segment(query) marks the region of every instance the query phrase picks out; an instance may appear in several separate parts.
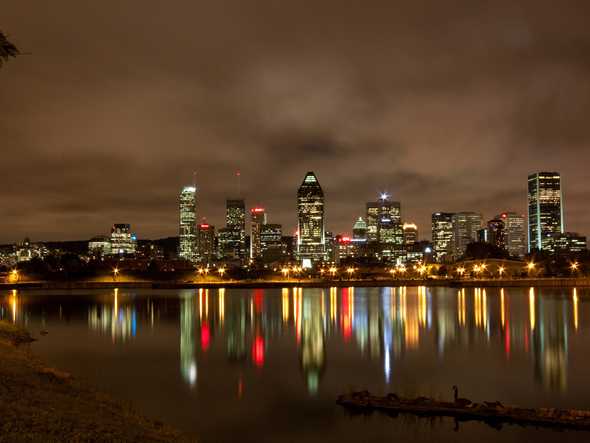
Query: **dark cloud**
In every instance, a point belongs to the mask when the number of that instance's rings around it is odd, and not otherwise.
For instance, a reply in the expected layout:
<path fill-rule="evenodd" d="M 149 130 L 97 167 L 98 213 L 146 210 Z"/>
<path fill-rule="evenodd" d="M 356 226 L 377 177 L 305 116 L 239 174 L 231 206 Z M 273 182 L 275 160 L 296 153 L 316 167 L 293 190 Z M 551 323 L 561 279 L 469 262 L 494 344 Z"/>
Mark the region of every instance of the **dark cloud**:
<path fill-rule="evenodd" d="M 131 222 L 141 238 L 176 234 L 178 190 L 196 175 L 200 191 L 200 214 L 216 225 L 222 225 L 225 198 L 239 193 L 235 170 L 241 170 L 241 189 L 249 204 L 265 204 L 272 221 L 283 223 L 288 232 L 295 227 L 296 189 L 308 169 L 316 171 L 327 198 L 328 227 L 335 231 L 348 231 L 368 200 L 384 189 L 402 201 L 404 216 L 419 223 L 422 233 L 429 235 L 430 213 L 441 210 L 476 210 L 490 217 L 503 210 L 526 211 L 526 176 L 535 169 L 559 170 L 564 178 L 567 229 L 590 233 L 590 220 L 586 213 L 588 186 L 584 166 L 589 160 L 590 133 L 586 120 L 590 110 L 590 35 L 587 31 L 588 3 L 583 1 L 437 2 L 327 0 L 310 3 L 290 1 L 205 1 L 81 2 L 69 0 L 38 4 L 9 0 L 3 7 L 2 28 L 25 54 L 9 62 L 0 69 L 0 141 L 2 148 L 0 241 L 14 241 L 27 235 L 37 239 L 84 238 L 106 231 L 113 222 Z"/>

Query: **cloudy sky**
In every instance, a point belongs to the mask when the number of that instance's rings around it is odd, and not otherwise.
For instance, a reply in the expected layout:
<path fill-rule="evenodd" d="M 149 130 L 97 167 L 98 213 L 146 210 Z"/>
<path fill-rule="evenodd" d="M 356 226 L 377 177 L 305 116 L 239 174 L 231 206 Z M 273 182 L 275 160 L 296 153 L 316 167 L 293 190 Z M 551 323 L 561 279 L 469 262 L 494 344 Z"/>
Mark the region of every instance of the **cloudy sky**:
<path fill-rule="evenodd" d="M 328 229 L 349 233 L 352 223 L 381 189 L 401 201 L 404 219 L 417 222 L 425 238 L 430 235 L 430 214 L 435 211 L 476 210 L 490 217 L 503 210 L 526 211 L 526 177 L 535 170 L 559 170 L 563 176 L 567 229 L 590 235 L 588 164 L 590 157 L 590 3 L 586 1 L 411 1 L 377 0 L 275 1 L 123 0 L 34 2 L 7 0 L 3 2 L 0 27 L 25 54 L 0 68 L 0 242 L 12 242 L 29 235 L 33 240 L 80 239 L 107 232 L 113 222 L 130 222 L 141 239 L 177 235 L 177 193 L 196 173 L 199 190 L 199 215 L 220 227 L 223 221 L 225 198 L 237 194 L 235 171 L 240 169 L 246 205 L 264 204 L 272 221 L 284 224 L 286 233 L 295 229 L 296 190 L 307 170 L 315 171 L 325 192 Z"/>

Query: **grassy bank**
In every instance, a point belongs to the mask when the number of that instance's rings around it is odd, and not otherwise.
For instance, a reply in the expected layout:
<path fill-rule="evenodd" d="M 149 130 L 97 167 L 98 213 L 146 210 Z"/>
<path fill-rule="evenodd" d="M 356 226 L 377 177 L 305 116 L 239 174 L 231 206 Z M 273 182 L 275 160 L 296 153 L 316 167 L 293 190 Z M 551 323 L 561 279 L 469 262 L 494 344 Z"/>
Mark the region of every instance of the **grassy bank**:
<path fill-rule="evenodd" d="M 34 356 L 28 343 L 34 340 L 27 332 L 4 321 L 0 321 L 0 442 L 63 442 L 93 441 L 106 442 L 166 442 L 189 441 L 178 432 L 157 421 L 142 416 L 130 407 L 88 387 L 68 374 L 56 369 L 47 367 Z"/>

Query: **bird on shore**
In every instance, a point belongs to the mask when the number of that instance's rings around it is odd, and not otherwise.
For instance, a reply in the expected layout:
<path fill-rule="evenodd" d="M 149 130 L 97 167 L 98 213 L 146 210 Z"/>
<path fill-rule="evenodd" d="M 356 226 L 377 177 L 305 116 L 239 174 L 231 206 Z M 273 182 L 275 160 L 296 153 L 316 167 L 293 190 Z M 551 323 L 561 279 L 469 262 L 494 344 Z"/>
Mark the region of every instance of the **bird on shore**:
<path fill-rule="evenodd" d="M 454 393 L 454 402 L 456 406 L 463 407 L 467 407 L 471 405 L 472 403 L 473 402 L 468 399 L 464 398 L 459 398 L 458 395 L 458 387 L 455 385 L 453 385 L 452 389 Z"/>

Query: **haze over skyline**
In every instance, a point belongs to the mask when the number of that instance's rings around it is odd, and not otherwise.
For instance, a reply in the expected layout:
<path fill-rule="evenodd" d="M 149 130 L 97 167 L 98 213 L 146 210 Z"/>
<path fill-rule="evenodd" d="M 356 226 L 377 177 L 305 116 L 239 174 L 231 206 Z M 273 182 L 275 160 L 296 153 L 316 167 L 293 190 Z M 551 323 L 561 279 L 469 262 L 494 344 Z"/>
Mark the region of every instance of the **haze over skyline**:
<path fill-rule="evenodd" d="M 241 170 L 241 185 L 247 206 L 264 205 L 270 222 L 283 224 L 285 234 L 294 232 L 296 224 L 296 192 L 307 171 L 315 171 L 326 196 L 326 227 L 333 232 L 350 232 L 355 219 L 364 215 L 366 203 L 385 190 L 402 203 L 403 219 L 418 223 L 421 237 L 429 237 L 431 212 L 478 211 L 487 219 L 506 209 L 526 214 L 527 175 L 538 170 L 560 171 L 562 179 L 566 230 L 590 234 L 589 196 L 585 166 L 590 159 L 590 34 L 587 30 L 589 3 L 580 1 L 551 2 L 547 1 L 496 2 L 487 6 L 470 2 L 414 2 L 410 5 L 381 0 L 372 1 L 370 7 L 354 1 L 324 1 L 313 3 L 260 1 L 254 6 L 238 2 L 175 1 L 172 5 L 150 0 L 140 2 L 78 2 L 68 0 L 36 5 L 10 0 L 3 7 L 1 28 L 25 54 L 0 68 L 0 137 L 2 141 L 0 243 L 13 242 L 28 236 L 35 240 L 85 239 L 108 231 L 112 223 L 129 223 L 141 239 L 178 235 L 178 193 L 196 174 L 199 191 L 198 215 L 220 228 L 224 223 L 225 199 L 237 196 L 235 170 Z"/>

